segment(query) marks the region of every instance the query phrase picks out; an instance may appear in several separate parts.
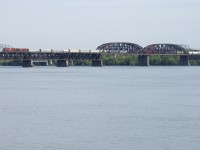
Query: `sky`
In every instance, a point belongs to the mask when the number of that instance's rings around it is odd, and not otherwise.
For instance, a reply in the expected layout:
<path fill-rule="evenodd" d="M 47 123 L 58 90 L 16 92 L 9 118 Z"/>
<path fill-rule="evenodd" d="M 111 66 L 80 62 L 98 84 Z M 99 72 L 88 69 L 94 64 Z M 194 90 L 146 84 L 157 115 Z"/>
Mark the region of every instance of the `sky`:
<path fill-rule="evenodd" d="M 193 48 L 200 49 L 200 0 L 0 0 L 0 43 L 10 45 L 14 47 L 20 47 L 42 49 L 48 48 L 57 49 L 96 49 L 100 44 L 111 42 L 129 42 L 138 44 L 143 47 L 151 44 L 160 43 L 186 44 Z"/>

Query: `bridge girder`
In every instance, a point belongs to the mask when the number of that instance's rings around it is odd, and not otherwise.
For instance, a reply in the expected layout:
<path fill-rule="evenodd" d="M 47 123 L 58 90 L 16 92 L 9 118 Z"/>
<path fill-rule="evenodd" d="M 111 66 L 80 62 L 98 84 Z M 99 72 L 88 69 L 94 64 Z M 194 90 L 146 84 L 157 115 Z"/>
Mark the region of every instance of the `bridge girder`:
<path fill-rule="evenodd" d="M 168 44 L 162 43 L 164 44 L 155 44 L 149 45 L 144 48 L 142 53 L 145 54 L 177 54 L 183 52 L 185 50 L 182 46 L 174 44 Z"/>
<path fill-rule="evenodd" d="M 116 54 L 114 53 L 127 54 L 133 54 L 138 53 L 143 49 L 142 47 L 138 45 L 133 43 L 121 42 L 112 42 L 110 43 L 106 43 L 101 45 L 97 47 L 97 50 L 102 50 L 102 52 L 108 53 L 112 53 Z"/>

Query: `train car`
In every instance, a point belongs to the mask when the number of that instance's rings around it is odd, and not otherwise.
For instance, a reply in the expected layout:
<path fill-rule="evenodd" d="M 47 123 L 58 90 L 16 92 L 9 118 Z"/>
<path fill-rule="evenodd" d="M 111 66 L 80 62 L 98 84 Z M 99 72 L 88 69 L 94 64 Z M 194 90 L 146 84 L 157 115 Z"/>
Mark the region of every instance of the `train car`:
<path fill-rule="evenodd" d="M 90 53 L 92 51 L 90 50 L 79 50 L 80 53 Z"/>
<path fill-rule="evenodd" d="M 60 53 L 64 51 L 60 49 L 59 49 L 51 49 L 51 52 L 56 53 Z"/>
<path fill-rule="evenodd" d="M 7 53 L 12 52 L 29 52 L 29 49 L 27 48 L 3 48 L 2 52 L 9 52 Z"/>
<path fill-rule="evenodd" d="M 29 52 L 41 52 L 37 49 L 29 48 Z"/>
<path fill-rule="evenodd" d="M 53 52 L 53 49 L 40 49 L 40 52 L 45 52 L 46 53 Z"/>
<path fill-rule="evenodd" d="M 200 51 L 189 51 L 189 53 L 188 51 L 189 55 L 199 55 L 200 53 Z"/>
<path fill-rule="evenodd" d="M 177 54 L 184 54 L 184 52 L 182 51 L 177 51 Z"/>
<path fill-rule="evenodd" d="M 69 52 L 73 53 L 77 53 L 82 51 L 80 50 L 74 49 L 70 49 Z"/>
<path fill-rule="evenodd" d="M 99 53 L 101 51 L 99 50 L 80 50 L 81 53 Z"/>
<path fill-rule="evenodd" d="M 66 50 L 62 50 L 63 53 L 67 53 L 71 51 L 68 49 Z"/>
<path fill-rule="evenodd" d="M 102 52 L 102 50 L 90 50 L 91 53 L 98 53 Z"/>

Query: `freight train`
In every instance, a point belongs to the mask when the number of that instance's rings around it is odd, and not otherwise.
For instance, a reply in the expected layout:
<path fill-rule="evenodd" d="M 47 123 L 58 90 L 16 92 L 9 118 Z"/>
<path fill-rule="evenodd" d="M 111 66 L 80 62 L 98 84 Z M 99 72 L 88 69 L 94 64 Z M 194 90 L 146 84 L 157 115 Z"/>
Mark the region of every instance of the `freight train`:
<path fill-rule="evenodd" d="M 30 52 L 43 52 L 43 53 L 47 52 L 45 53 L 53 52 L 57 53 L 56 52 L 60 53 L 58 52 L 67 53 L 82 53 L 80 52 L 85 53 L 98 53 L 102 51 L 98 50 L 83 50 L 73 49 L 61 50 L 45 49 L 39 49 L 39 50 L 27 48 L 3 48 L 2 52 L 8 53 L 13 52 L 11 53 L 23 52 L 21 53 Z"/>
<path fill-rule="evenodd" d="M 3 47 L 2 52 L 10 53 L 8 52 L 15 52 L 13 53 L 17 52 L 15 53 L 19 52 L 23 52 L 21 53 L 26 52 L 50 52 L 54 51 L 51 49 L 47 49 L 43 50 L 39 49 L 39 50 L 27 48 L 4 48 Z"/>

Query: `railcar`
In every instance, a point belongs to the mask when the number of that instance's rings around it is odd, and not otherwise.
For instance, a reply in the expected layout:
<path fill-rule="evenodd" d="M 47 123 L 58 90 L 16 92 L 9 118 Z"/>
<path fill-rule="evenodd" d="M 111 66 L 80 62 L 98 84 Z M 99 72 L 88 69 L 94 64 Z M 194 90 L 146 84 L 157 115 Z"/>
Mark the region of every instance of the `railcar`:
<path fill-rule="evenodd" d="M 69 49 L 69 52 L 73 53 L 77 53 L 82 51 L 81 50 L 73 49 Z"/>
<path fill-rule="evenodd" d="M 38 50 L 41 52 L 47 52 L 45 53 L 53 52 L 53 49 L 42 49 Z"/>
<path fill-rule="evenodd" d="M 29 48 L 29 52 L 41 52 L 37 49 Z"/>
<path fill-rule="evenodd" d="M 62 52 L 67 53 L 71 51 L 68 49 L 66 50 L 62 50 Z"/>
<path fill-rule="evenodd" d="M 29 52 L 29 49 L 27 48 L 3 48 L 2 52 Z"/>
<path fill-rule="evenodd" d="M 199 55 L 200 53 L 200 51 L 189 51 L 188 54 L 193 55 Z"/>
<path fill-rule="evenodd" d="M 177 51 L 177 54 L 184 54 L 184 51 Z"/>

